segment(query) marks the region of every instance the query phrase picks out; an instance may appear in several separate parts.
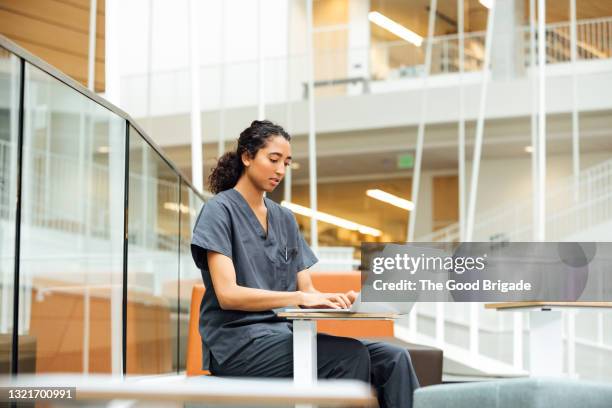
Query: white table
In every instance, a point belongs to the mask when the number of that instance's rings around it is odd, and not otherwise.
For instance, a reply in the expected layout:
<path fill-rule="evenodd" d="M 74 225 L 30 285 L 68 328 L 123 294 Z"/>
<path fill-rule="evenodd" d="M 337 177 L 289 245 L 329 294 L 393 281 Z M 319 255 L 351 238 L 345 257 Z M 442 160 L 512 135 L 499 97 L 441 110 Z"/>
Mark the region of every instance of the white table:
<path fill-rule="evenodd" d="M 531 376 L 563 376 L 563 343 L 562 310 L 583 310 L 588 309 L 601 310 L 605 308 L 612 308 L 612 302 L 508 302 L 506 303 L 498 303 L 486 304 L 484 308 L 502 311 L 520 311 L 529 312 L 529 364 Z"/>
<path fill-rule="evenodd" d="M 337 313 L 331 312 L 327 313 L 289 312 L 279 312 L 278 316 L 286 318 L 293 321 L 293 361 L 294 383 L 300 386 L 317 384 L 317 345 L 316 341 L 317 333 L 317 320 L 391 320 L 400 316 L 393 313 Z"/>
<path fill-rule="evenodd" d="M 76 400 L 80 403 L 97 400 L 113 401 L 122 399 L 122 403 L 111 403 L 110 406 L 134 407 L 137 401 L 144 401 L 146 406 L 182 407 L 184 402 L 193 402 L 224 405 L 252 405 L 265 406 L 303 404 L 313 404 L 342 407 L 351 406 L 372 406 L 376 404 L 376 398 L 370 385 L 354 380 L 326 380 L 310 385 L 299 385 L 289 379 L 271 379 L 223 378 L 211 376 L 190 377 L 180 376 L 158 376 L 150 378 L 143 377 L 123 379 L 109 375 L 41 374 L 39 375 L 21 375 L 15 378 L 8 376 L 0 377 L 0 387 L 76 387 Z M 61 404 L 67 402 L 62 400 L 48 401 L 54 404 Z"/>

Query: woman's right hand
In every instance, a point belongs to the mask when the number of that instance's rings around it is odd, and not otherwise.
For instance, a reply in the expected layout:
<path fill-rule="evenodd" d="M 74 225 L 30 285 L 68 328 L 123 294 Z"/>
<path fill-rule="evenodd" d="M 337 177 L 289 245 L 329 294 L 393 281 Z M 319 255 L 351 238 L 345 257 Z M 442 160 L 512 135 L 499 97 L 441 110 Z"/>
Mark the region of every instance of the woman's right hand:
<path fill-rule="evenodd" d="M 350 308 L 352 302 L 344 293 L 330 293 L 308 292 L 302 292 L 302 300 L 300 303 L 300 307 L 305 308 L 326 308 L 339 309 Z"/>

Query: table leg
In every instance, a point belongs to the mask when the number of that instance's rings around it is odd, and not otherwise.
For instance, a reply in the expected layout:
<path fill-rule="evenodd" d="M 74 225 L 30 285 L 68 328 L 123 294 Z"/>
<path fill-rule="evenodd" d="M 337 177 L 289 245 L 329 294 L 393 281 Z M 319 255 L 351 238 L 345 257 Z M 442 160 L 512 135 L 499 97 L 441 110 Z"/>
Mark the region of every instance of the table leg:
<path fill-rule="evenodd" d="M 530 312 L 529 352 L 530 376 L 562 376 L 563 354 L 562 349 L 563 345 L 562 330 L 562 317 L 560 311 L 553 311 L 546 310 Z"/>
<path fill-rule="evenodd" d="M 308 385 L 316 383 L 317 379 L 317 344 L 316 340 L 317 332 L 317 324 L 316 320 L 293 320 L 293 356 L 294 378 L 294 383 L 301 385 Z M 295 406 L 301 408 L 309 408 L 313 406 L 309 405 L 300 405 Z"/>

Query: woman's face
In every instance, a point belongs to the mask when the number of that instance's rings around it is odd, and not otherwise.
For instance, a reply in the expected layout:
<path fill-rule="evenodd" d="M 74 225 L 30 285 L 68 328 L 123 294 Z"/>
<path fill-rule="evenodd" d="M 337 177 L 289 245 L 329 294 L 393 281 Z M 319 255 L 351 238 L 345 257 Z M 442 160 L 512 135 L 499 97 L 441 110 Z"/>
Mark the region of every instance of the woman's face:
<path fill-rule="evenodd" d="M 291 164 L 291 147 L 289 142 L 282 136 L 275 135 L 268 138 L 265 145 L 258 150 L 254 158 L 250 158 L 245 152 L 241 158 L 245 166 L 245 174 L 257 189 L 268 192 L 272 192 L 281 182 L 285 174 L 286 167 Z"/>

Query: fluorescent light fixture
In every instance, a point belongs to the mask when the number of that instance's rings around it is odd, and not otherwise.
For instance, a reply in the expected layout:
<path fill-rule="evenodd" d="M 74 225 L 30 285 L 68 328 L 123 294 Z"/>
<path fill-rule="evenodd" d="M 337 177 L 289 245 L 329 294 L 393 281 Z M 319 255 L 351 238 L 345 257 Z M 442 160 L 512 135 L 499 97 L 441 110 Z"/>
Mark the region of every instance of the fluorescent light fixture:
<path fill-rule="evenodd" d="M 350 230 L 358 231 L 363 234 L 371 235 L 376 237 L 382 235 L 382 231 L 347 220 L 342 218 L 318 211 L 316 213 L 310 208 L 298 205 L 298 204 L 282 201 L 281 205 L 289 209 L 295 213 L 308 217 L 317 219 L 317 220 L 331 224 Z"/>
<path fill-rule="evenodd" d="M 163 208 L 169 210 L 177 212 L 182 212 L 180 213 L 195 215 L 195 209 L 191 209 L 187 206 L 182 204 L 178 205 L 180 204 L 173 202 L 166 202 L 163 204 Z"/>
<path fill-rule="evenodd" d="M 413 44 L 418 47 L 422 46 L 423 37 L 410 30 L 398 23 L 390 19 L 382 14 L 375 11 L 368 14 L 368 19 L 373 23 L 403 39 Z"/>
<path fill-rule="evenodd" d="M 414 202 L 407 200 L 386 192 L 379 189 L 370 189 L 366 191 L 366 195 L 379 200 L 403 209 L 410 211 L 414 210 Z"/>
<path fill-rule="evenodd" d="M 527 153 L 532 153 L 533 151 L 533 146 L 529 145 L 524 147 L 524 151 Z"/>
<path fill-rule="evenodd" d="M 494 0 L 480 0 L 479 3 L 485 7 L 490 9 L 492 7 L 493 3 Z"/>

